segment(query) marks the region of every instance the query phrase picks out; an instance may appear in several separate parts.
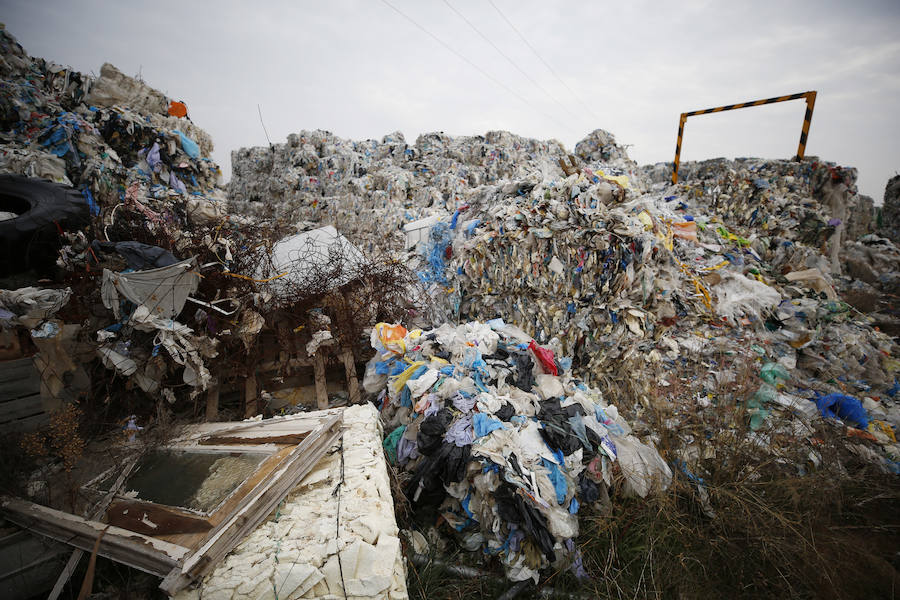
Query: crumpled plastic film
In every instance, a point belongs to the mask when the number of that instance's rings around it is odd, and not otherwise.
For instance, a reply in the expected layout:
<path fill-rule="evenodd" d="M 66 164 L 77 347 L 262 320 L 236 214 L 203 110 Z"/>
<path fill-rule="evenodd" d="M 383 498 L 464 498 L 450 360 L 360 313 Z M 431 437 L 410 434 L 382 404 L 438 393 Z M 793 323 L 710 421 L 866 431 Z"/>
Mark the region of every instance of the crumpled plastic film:
<path fill-rule="evenodd" d="M 671 470 L 654 448 L 641 442 L 597 389 L 588 387 L 560 365 L 569 362 L 531 340 L 527 344 L 499 318 L 488 323 L 471 322 L 457 326 L 445 325 L 404 339 L 405 354 L 387 358 L 398 365 L 384 381 L 383 419 L 394 429 L 383 443 L 390 459 L 412 475 L 406 492 L 415 505 L 426 503 L 438 506 L 442 517 L 463 539 L 466 548 L 500 556 L 511 580 L 537 578 L 539 571 L 569 553 L 565 542 L 578 535 L 578 508 L 597 501 L 596 486 L 619 487 L 615 481 L 604 474 L 616 469 L 621 472 L 621 491 L 645 497 L 655 489 L 665 489 L 672 480 Z M 521 383 L 520 368 L 535 369 L 532 386 Z M 381 354 L 381 338 L 373 333 L 373 348 Z M 400 331 L 400 326 L 382 326 L 377 331 Z M 604 465 L 591 471 L 588 464 Z M 585 476 L 591 484 L 579 483 Z"/>

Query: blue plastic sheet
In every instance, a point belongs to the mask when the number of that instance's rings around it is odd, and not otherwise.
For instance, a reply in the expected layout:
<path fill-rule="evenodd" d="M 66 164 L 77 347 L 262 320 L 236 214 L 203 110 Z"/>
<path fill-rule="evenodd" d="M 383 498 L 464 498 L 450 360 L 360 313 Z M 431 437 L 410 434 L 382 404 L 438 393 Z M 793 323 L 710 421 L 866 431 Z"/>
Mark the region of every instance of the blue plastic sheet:
<path fill-rule="evenodd" d="M 506 429 L 506 427 L 498 420 L 484 413 L 475 413 L 473 416 L 473 427 L 476 439 L 482 437 L 497 429 Z"/>
<path fill-rule="evenodd" d="M 89 187 L 85 186 L 82 191 L 82 194 L 85 199 L 89 209 L 91 216 L 98 216 L 100 213 L 100 208 L 94 199 Z"/>
<path fill-rule="evenodd" d="M 460 213 L 460 209 L 457 209 L 454 213 L 451 220 L 450 229 L 455 231 L 457 224 Z"/>
<path fill-rule="evenodd" d="M 411 395 L 411 391 L 408 387 L 404 385 L 401 392 L 401 406 L 408 407 L 412 407 Z"/>
<path fill-rule="evenodd" d="M 599 406 L 595 406 L 595 419 L 602 424 L 614 435 L 621 436 L 625 434 L 624 429 L 610 418 L 606 413 L 603 408 Z"/>
<path fill-rule="evenodd" d="M 182 148 L 189 157 L 196 159 L 200 157 L 200 149 L 197 143 L 183 133 L 178 130 L 174 130 L 175 133 L 179 135 L 181 142 Z"/>
<path fill-rule="evenodd" d="M 548 476 L 554 487 L 556 498 L 558 504 L 563 504 L 565 501 L 567 490 L 567 484 L 563 475 L 556 464 L 552 462 L 542 458 L 542 464 L 549 472 Z"/>
<path fill-rule="evenodd" d="M 406 369 L 407 365 L 402 362 L 395 359 L 394 357 L 386 361 L 378 362 L 375 365 L 375 373 L 382 375 L 386 374 L 390 376 L 394 376 L 400 374 Z"/>
<path fill-rule="evenodd" d="M 822 396 L 816 392 L 815 401 L 819 410 L 823 417 L 830 418 L 839 418 L 861 429 L 867 429 L 869 418 L 867 413 L 859 400 L 851 396 L 835 393 Z"/>
<path fill-rule="evenodd" d="M 408 381 L 416 380 L 429 370 L 426 365 L 421 365 L 412 373 L 408 379 Z"/>
<path fill-rule="evenodd" d="M 447 250 L 451 242 L 450 230 L 446 222 L 437 222 L 430 231 L 428 240 L 423 252 L 427 265 L 417 274 L 424 283 L 439 283 L 444 284 L 448 283 L 445 273 L 447 266 Z"/>

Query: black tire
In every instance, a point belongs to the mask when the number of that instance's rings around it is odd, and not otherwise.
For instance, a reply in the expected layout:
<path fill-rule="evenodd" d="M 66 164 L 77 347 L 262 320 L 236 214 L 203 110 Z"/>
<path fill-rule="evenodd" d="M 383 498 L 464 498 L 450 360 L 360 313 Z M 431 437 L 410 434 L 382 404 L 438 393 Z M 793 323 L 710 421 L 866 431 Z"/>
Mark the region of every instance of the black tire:
<path fill-rule="evenodd" d="M 44 180 L 11 175 L 0 175 L 0 211 L 16 213 L 15 218 L 0 221 L 0 277 L 33 269 L 43 276 L 52 274 L 57 254 L 61 245 L 58 230 L 73 230 L 86 226 L 89 222 L 89 211 L 87 203 L 81 193 L 73 188 Z"/>

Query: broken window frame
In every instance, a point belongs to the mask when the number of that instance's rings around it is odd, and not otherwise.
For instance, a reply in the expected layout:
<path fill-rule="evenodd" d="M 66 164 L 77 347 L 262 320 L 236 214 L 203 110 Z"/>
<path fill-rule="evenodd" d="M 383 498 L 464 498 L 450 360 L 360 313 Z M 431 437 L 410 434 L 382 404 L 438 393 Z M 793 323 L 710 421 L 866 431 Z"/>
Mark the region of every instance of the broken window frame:
<path fill-rule="evenodd" d="M 343 409 L 333 409 L 308 415 L 298 415 L 275 420 L 238 423 L 211 423 L 194 426 L 193 432 L 167 446 L 172 448 L 225 447 L 229 449 L 259 452 L 272 450 L 272 454 L 217 507 L 217 511 L 227 511 L 205 532 L 151 535 L 98 520 L 84 518 L 15 498 L 2 498 L 0 511 L 11 521 L 25 528 L 83 550 L 91 551 L 98 537 L 102 537 L 97 550 L 99 555 L 164 578 L 159 587 L 171 596 L 207 573 L 248 534 L 261 524 L 271 512 L 312 469 L 341 435 Z M 235 440 L 234 444 L 203 444 L 213 438 Z M 140 501 L 176 513 L 184 509 Z M 117 492 L 106 494 L 113 507 Z M 107 472 L 93 479 L 89 484 L 110 476 Z M 287 438 L 300 443 L 283 443 Z M 98 518 L 108 517 L 107 509 Z M 133 462 L 124 468 L 131 471 Z M 184 511 L 190 518 L 200 519 Z M 281 444 L 265 440 L 280 440 Z M 247 439 L 258 443 L 247 444 Z"/>

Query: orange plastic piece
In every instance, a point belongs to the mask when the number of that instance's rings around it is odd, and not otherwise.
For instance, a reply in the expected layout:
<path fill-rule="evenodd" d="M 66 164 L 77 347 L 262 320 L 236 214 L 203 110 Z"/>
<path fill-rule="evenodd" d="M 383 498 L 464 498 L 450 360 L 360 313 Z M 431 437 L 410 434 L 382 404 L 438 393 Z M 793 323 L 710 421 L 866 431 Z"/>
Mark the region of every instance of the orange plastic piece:
<path fill-rule="evenodd" d="M 181 102 L 175 101 L 171 101 L 168 108 L 168 114 L 175 117 L 182 118 L 187 116 L 187 108 L 185 104 Z"/>

